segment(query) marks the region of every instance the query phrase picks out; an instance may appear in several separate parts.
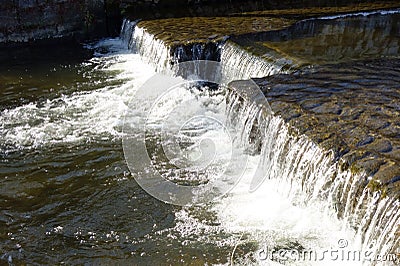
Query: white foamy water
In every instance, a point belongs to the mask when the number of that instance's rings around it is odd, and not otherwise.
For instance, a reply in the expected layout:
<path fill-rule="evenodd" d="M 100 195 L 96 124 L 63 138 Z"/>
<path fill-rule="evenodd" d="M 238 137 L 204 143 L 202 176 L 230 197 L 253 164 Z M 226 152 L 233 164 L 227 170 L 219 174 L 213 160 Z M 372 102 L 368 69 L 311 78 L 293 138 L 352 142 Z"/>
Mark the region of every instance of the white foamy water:
<path fill-rule="evenodd" d="M 287 126 L 279 116 L 263 114 L 261 110 L 255 113 L 246 101 L 239 101 L 233 90 L 228 107 L 230 115 L 237 117 L 236 123 L 244 125 L 242 139 L 257 143 L 252 138 L 259 139 L 262 145 L 259 157 L 253 156 L 248 170 L 239 184 L 219 203 L 215 207 L 223 227 L 235 234 L 241 233 L 256 241 L 259 248 L 269 250 L 264 256 L 281 262 L 290 261 L 290 265 L 302 265 L 306 263 L 312 265 L 370 265 L 378 261 L 384 265 L 393 265 L 395 258 L 392 250 L 396 247 L 396 224 L 399 220 L 398 204 L 397 200 L 382 199 L 380 194 L 363 187 L 363 192 L 358 204 L 354 206 L 354 197 L 360 197 L 355 194 L 360 187 L 358 183 L 366 173 L 355 174 L 340 168 L 330 152 L 324 150 L 304 136 L 290 134 Z M 312 252 L 316 257 L 295 259 L 286 256 L 279 258 L 278 249 L 297 254 L 302 251 Z M 258 132 L 254 137 L 252 125 L 258 125 Z M 261 265 L 269 260 L 260 260 Z M 355 226 L 356 230 L 350 229 L 350 225 Z M 337 219 L 338 212 L 343 219 Z M 275 254 L 271 254 L 271 250 L 276 250 Z M 335 252 L 341 253 L 336 258 Z M 381 230 L 386 233 L 379 234 Z"/>
<path fill-rule="evenodd" d="M 312 196 L 304 190 L 313 188 L 317 191 L 318 185 L 312 183 L 317 181 L 328 161 L 322 157 L 318 159 L 318 149 L 300 141 L 292 147 L 291 159 L 300 161 L 288 163 L 304 165 L 315 158 L 315 172 L 312 172 L 306 189 L 302 188 L 301 181 L 296 182 L 296 171 L 290 171 L 290 167 L 282 167 L 280 172 L 278 152 L 275 157 L 267 154 L 250 155 L 243 151 L 235 153 L 237 157 L 229 159 L 233 161 L 248 160 L 244 174 L 238 185 L 224 197 L 212 204 L 211 211 L 216 212 L 220 226 L 209 226 L 191 216 L 185 209 L 175 214 L 178 222 L 174 230 L 183 236 L 198 235 L 199 241 L 213 243 L 218 246 L 234 246 L 240 242 L 238 235 L 245 234 L 247 241 L 257 243 L 258 248 L 271 247 L 286 247 L 291 244 L 295 243 L 306 249 L 320 250 L 330 248 L 335 249 L 339 240 L 343 239 L 348 242 L 348 248 L 357 250 L 353 238 L 354 233 L 335 217 L 334 212 L 315 196 L 312 201 L 308 201 Z M 215 95 L 195 90 L 188 91 L 185 87 L 172 90 L 173 95 L 165 94 L 159 103 L 155 104 L 150 96 L 151 91 L 135 99 L 135 89 L 122 95 L 125 99 L 124 103 L 134 108 L 136 119 L 143 119 L 144 113 L 151 107 L 147 123 L 149 127 L 155 129 L 162 127 L 170 134 L 168 139 L 169 143 L 164 143 L 165 148 L 174 141 L 192 143 L 185 151 L 188 158 L 199 156 L 205 158 L 213 156 L 217 149 L 225 160 L 232 155 L 231 149 L 243 149 L 244 142 L 248 140 L 253 120 L 248 118 L 257 116 L 256 109 L 250 108 L 238 117 L 238 132 L 226 132 L 231 135 L 225 137 L 218 124 L 209 123 L 205 120 L 192 120 L 193 116 L 211 117 L 223 124 L 227 123 L 227 112 L 234 116 L 227 108 L 222 93 Z M 107 66 L 107 69 L 122 71 L 118 78 L 126 78 L 125 88 L 115 88 L 111 92 L 125 90 L 129 86 L 134 88 L 139 84 L 135 65 L 137 57 L 125 54 Z M 275 150 L 282 148 L 273 146 L 286 141 L 287 133 L 280 131 L 284 126 L 277 121 L 270 123 L 266 129 L 271 136 L 271 143 L 264 143 L 264 149 Z M 261 160 L 265 172 L 272 174 L 254 193 L 249 192 L 254 175 Z M 230 236 L 224 240 L 213 238 L 213 234 L 223 231 Z M 212 142 L 205 145 L 199 154 L 198 146 L 203 138 Z M 257 249 L 254 254 L 260 265 L 270 261 L 257 258 Z M 181 158 L 171 158 L 171 161 L 178 165 Z M 297 151 L 305 154 L 302 160 Z M 325 260 L 322 264 L 327 265 L 331 261 Z M 317 262 L 312 262 L 313 265 L 323 265 Z M 200 237 L 205 231 L 206 235 Z M 318 168 L 318 164 L 323 166 Z"/>
<path fill-rule="evenodd" d="M 182 238 L 195 234 L 197 241 L 214 243 L 218 247 L 228 246 L 233 248 L 243 243 L 255 243 L 257 249 L 250 251 L 258 264 L 270 265 L 278 263 L 260 258 L 258 250 L 268 248 L 294 248 L 318 251 L 346 249 L 352 251 L 360 250 L 360 246 L 354 238 L 355 232 L 348 228 L 345 222 L 335 217 L 331 203 L 338 199 L 334 196 L 343 191 L 342 187 L 353 187 L 350 176 L 346 173 L 339 174 L 332 186 L 324 186 L 333 173 L 330 158 L 321 152 L 317 146 L 303 138 L 294 139 L 279 119 L 271 119 L 262 130 L 266 131 L 257 138 L 264 138 L 261 154 L 251 155 L 243 150 L 244 142 L 249 139 L 258 110 L 250 108 L 237 117 L 239 128 L 235 134 L 221 140 L 218 136 L 224 132 L 217 127 L 215 123 L 201 123 L 196 120 L 190 120 L 193 114 L 200 114 L 215 118 L 221 122 L 225 122 L 227 114 L 235 116 L 221 99 L 221 95 L 216 97 L 199 92 L 179 90 L 179 94 L 169 96 L 166 101 L 159 104 L 150 117 L 149 125 L 154 128 L 167 125 L 167 132 L 180 132 L 175 138 L 196 144 L 185 149 L 188 158 L 206 158 L 214 153 L 216 149 L 207 149 L 213 144 L 221 151 L 224 161 L 226 155 L 236 154 L 232 161 L 248 160 L 245 169 L 230 169 L 231 171 L 244 170 L 243 177 L 237 186 L 225 196 L 212 204 L 209 210 L 215 212 L 217 225 L 211 225 L 190 215 L 186 208 L 175 214 L 177 223 L 174 229 Z M 122 134 L 123 117 L 128 108 L 135 107 L 137 112 L 131 118 L 139 120 L 144 118 L 144 112 L 154 104 L 153 100 L 146 101 L 146 97 L 137 98 L 136 92 L 141 85 L 155 73 L 154 68 L 143 62 L 139 55 L 130 53 L 120 39 L 109 39 L 92 46 L 97 52 L 95 57 L 86 64 L 96 71 L 104 71 L 109 80 L 121 81 L 120 85 L 113 85 L 90 91 L 79 92 L 42 103 L 32 103 L 3 111 L 0 115 L 0 127 L 1 146 L 16 148 L 36 148 L 41 146 L 83 141 L 119 139 Z M 345 263 L 352 265 L 360 265 L 360 261 L 335 261 L 327 259 L 322 261 L 291 261 L 290 265 L 341 265 Z M 365 215 L 365 229 L 369 223 L 380 226 L 383 222 L 378 215 L 389 207 L 383 203 L 378 206 L 377 215 Z M 262 182 L 258 182 L 254 192 L 248 192 L 254 184 L 254 175 L 261 164 L 267 178 Z M 147 47 L 155 47 L 161 45 L 149 36 L 142 38 L 145 41 L 141 44 L 144 55 Z M 170 112 L 167 104 L 175 99 L 187 100 L 187 104 Z M 348 189 L 348 194 L 343 193 L 342 200 L 346 202 L 345 214 L 350 215 L 351 203 L 348 199 L 352 194 L 352 189 Z M 201 155 L 195 147 L 203 139 L 212 140 L 201 151 L 206 153 Z M 368 233 L 364 245 L 369 245 L 375 237 L 373 233 Z M 153 55 L 153 60 L 165 60 L 165 52 Z M 214 234 L 223 232 L 228 235 L 226 239 L 215 238 Z M 388 222 L 389 227 L 396 223 L 397 216 Z M 239 262 L 251 264 L 250 258 L 244 258 Z M 383 236 L 377 239 L 382 243 L 389 241 Z M 267 74 L 274 73 L 280 69 L 271 71 L 266 67 Z M 386 232 L 390 236 L 395 232 L 388 228 Z M 238 149 L 239 153 L 232 153 L 230 149 Z M 163 116 L 163 112 L 168 112 L 171 116 Z M 344 241 L 346 246 L 339 247 Z M 145 34 L 139 31 L 135 35 Z M 136 125 L 134 119 L 131 126 Z M 127 40 L 132 40 L 125 34 Z"/>
<path fill-rule="evenodd" d="M 261 138 L 262 144 L 261 153 L 251 157 L 245 173 L 239 184 L 220 201 L 212 207 L 218 214 L 218 218 L 225 230 L 235 235 L 241 234 L 246 236 L 244 242 L 254 241 L 258 248 L 252 255 L 258 264 L 271 263 L 272 259 L 276 262 L 290 261 L 290 265 L 338 265 L 338 260 L 333 259 L 328 256 L 322 257 L 323 251 L 346 250 L 361 252 L 361 244 L 354 239 L 356 232 L 350 229 L 346 223 L 338 219 L 329 201 L 325 201 L 321 194 L 334 194 L 334 190 L 326 189 L 326 182 L 334 173 L 334 168 L 329 155 L 320 150 L 318 146 L 312 143 L 303 137 L 295 138 L 289 134 L 287 127 L 279 117 L 270 116 L 261 122 L 265 126 L 256 138 Z M 289 252 L 311 251 L 318 255 L 317 259 L 292 259 L 285 257 L 279 258 L 277 254 L 272 252 L 283 249 Z M 252 126 L 245 125 L 257 123 L 256 119 L 262 118 L 250 108 L 246 108 L 250 114 L 242 116 L 247 118 L 243 127 L 242 140 L 250 139 Z M 357 265 L 362 265 L 363 259 L 357 260 L 340 260 L 340 264 Z M 233 99 L 228 108 L 236 109 L 240 102 Z M 259 255 L 259 250 L 266 250 L 266 255 L 269 259 Z M 342 242 L 346 243 L 344 247 L 337 246 Z M 265 179 L 260 179 L 259 172 L 263 175 Z M 245 260 L 240 263 L 250 263 Z M 255 119 L 249 119 L 250 115 Z"/>
<path fill-rule="evenodd" d="M 92 48 L 99 50 L 94 58 L 82 65 L 104 74 L 107 78 L 103 80 L 90 80 L 94 83 L 100 82 L 121 81 L 119 85 L 113 85 L 90 91 L 77 92 L 70 95 L 64 95 L 58 98 L 44 102 L 34 102 L 11 109 L 6 109 L 0 113 L 0 126 L 1 145 L 11 148 L 32 148 L 59 143 L 90 141 L 94 139 L 112 139 L 121 135 L 122 123 L 122 118 L 127 107 L 127 103 L 134 97 L 136 91 L 148 78 L 154 74 L 154 70 L 148 65 L 142 62 L 139 55 L 130 53 L 124 46 L 120 39 L 108 39 L 95 44 Z"/>
<path fill-rule="evenodd" d="M 269 76 L 280 73 L 286 73 L 284 68 L 289 68 L 290 64 L 287 59 L 278 59 L 272 55 L 265 54 L 264 57 L 257 56 L 248 51 L 247 51 L 235 43 L 228 41 L 222 46 L 221 61 L 223 74 L 227 80 L 236 80 L 254 78 L 259 78 Z"/>
<path fill-rule="evenodd" d="M 334 212 L 329 210 L 324 202 L 316 200 L 305 204 L 297 201 L 306 196 L 304 192 L 293 189 L 293 184 L 277 179 L 268 179 L 254 192 L 248 192 L 252 180 L 253 174 L 259 159 L 257 155 L 252 161 L 249 171 L 235 188 L 220 202 L 213 206 L 218 213 L 222 225 L 228 232 L 245 235 L 244 240 L 237 240 L 239 244 L 248 241 L 255 241 L 258 247 L 253 255 L 259 265 L 271 263 L 271 259 L 267 259 L 259 254 L 261 250 L 269 251 L 282 249 L 300 251 L 304 249 L 319 252 L 319 259 L 323 250 L 333 250 L 338 249 L 337 243 L 341 240 L 348 241 L 348 250 L 359 250 L 353 239 L 353 232 L 347 228 L 343 228 L 342 222 L 335 218 Z M 334 265 L 338 265 L 336 261 L 331 261 L 327 255 L 323 261 L 300 261 L 292 260 L 290 265 Z M 279 260 L 276 255 L 271 253 L 267 256 L 274 256 L 275 262 Z M 361 265 L 361 262 L 352 262 L 347 265 Z"/>

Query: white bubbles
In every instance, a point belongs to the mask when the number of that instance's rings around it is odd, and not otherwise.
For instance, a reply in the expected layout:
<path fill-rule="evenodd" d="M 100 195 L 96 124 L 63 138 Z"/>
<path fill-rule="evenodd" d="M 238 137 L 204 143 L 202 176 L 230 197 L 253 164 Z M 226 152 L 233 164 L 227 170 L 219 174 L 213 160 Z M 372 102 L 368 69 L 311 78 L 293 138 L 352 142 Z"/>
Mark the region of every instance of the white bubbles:
<path fill-rule="evenodd" d="M 148 65 L 142 62 L 139 55 L 126 53 L 122 46 L 121 41 L 117 39 L 101 41 L 90 48 L 102 50 L 96 54 L 102 57 L 95 57 L 81 65 L 90 68 L 85 74 L 91 79 L 90 83 L 104 82 L 105 84 L 99 88 L 94 90 L 76 92 L 69 95 L 63 95 L 57 98 L 40 102 L 34 102 L 10 109 L 3 110 L 0 114 L 0 146 L 6 150 L 33 148 L 56 144 L 84 142 L 96 140 L 120 138 L 122 131 L 122 117 L 127 107 L 127 103 L 135 94 L 136 89 L 149 77 L 154 74 L 154 70 Z M 108 78 L 97 80 L 89 75 L 95 71 Z M 114 85 L 108 85 L 112 81 L 121 81 Z M 90 89 L 91 84 L 87 84 Z"/>
<path fill-rule="evenodd" d="M 173 71 L 176 76 L 157 74 L 147 81 L 137 92 L 134 99 L 130 102 L 128 110 L 125 116 L 123 144 L 124 152 L 127 163 L 137 182 L 150 194 L 158 199 L 168 203 L 185 206 L 195 204 L 206 203 L 222 196 L 235 186 L 244 172 L 250 155 L 244 152 L 244 148 L 240 145 L 242 132 L 248 124 L 238 125 L 230 123 L 226 115 L 226 106 L 224 101 L 225 95 L 210 97 L 203 87 L 219 85 L 220 94 L 226 93 L 221 77 L 218 73 L 221 68 L 218 62 L 208 61 L 192 61 L 175 65 Z M 243 82 L 238 94 L 242 95 L 246 91 L 253 92 L 245 97 L 262 94 L 258 87 L 251 81 Z"/>

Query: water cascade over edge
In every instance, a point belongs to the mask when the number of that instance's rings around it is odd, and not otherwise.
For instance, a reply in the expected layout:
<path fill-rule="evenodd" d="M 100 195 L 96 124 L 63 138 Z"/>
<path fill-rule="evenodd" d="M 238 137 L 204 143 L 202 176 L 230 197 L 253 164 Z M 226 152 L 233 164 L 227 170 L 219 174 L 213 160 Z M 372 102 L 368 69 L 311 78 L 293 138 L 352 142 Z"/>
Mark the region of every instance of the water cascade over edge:
<path fill-rule="evenodd" d="M 379 191 L 374 191 L 365 185 L 365 181 L 371 178 L 364 172 L 353 173 L 348 169 L 341 167 L 343 161 L 335 159 L 332 152 L 324 150 L 305 136 L 293 133 L 282 118 L 273 114 L 263 111 L 263 106 L 254 106 L 252 102 L 230 92 L 227 96 L 227 111 L 230 117 L 238 117 L 247 124 L 243 127 L 242 138 L 253 144 L 260 153 L 262 170 L 267 179 L 285 180 L 292 185 L 287 196 L 291 197 L 299 191 L 306 192 L 307 197 L 303 199 L 303 203 L 309 204 L 318 199 L 326 202 L 325 208 L 334 208 L 338 216 L 343 222 L 343 226 L 349 226 L 354 229 L 362 250 L 368 250 L 376 254 L 395 253 L 396 247 L 400 245 L 400 240 L 397 236 L 397 226 L 400 222 L 400 201 L 394 198 L 386 197 Z M 285 72 L 285 66 L 279 62 L 271 63 L 255 57 L 232 42 L 228 41 L 222 44 L 220 57 L 223 75 L 227 75 L 231 78 L 242 79 L 267 76 Z M 134 23 L 125 18 L 121 32 L 121 37 L 130 49 L 135 49 L 145 61 L 155 66 L 157 72 L 169 68 L 171 63 L 179 61 L 179 48 L 172 52 L 163 42 Z M 207 56 L 212 59 L 219 58 L 215 55 Z M 191 49 L 199 53 L 201 49 Z"/>
<path fill-rule="evenodd" d="M 279 73 L 290 73 L 290 67 L 286 61 L 282 59 L 277 59 L 272 55 L 262 58 L 258 57 L 243 49 L 233 42 L 226 39 L 222 41 L 203 43 L 194 43 L 169 47 L 164 42 L 148 32 L 135 21 L 124 19 L 121 30 L 120 37 L 128 46 L 132 50 L 139 53 L 144 61 L 152 65 L 159 72 L 167 70 L 175 63 L 194 60 L 204 60 L 221 61 L 221 71 L 228 80 L 239 79 L 247 79 L 251 77 L 261 77 L 273 75 Z"/>

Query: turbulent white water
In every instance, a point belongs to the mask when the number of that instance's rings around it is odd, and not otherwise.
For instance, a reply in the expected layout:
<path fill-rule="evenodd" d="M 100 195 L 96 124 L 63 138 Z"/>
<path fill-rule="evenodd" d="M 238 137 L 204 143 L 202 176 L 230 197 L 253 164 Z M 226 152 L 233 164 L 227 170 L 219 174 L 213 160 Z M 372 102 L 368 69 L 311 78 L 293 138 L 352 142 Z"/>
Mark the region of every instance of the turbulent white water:
<path fill-rule="evenodd" d="M 239 100 L 237 95 L 230 95 L 228 109 L 233 117 L 246 117 L 246 121 L 260 128 L 256 137 L 260 141 L 254 141 L 253 126 L 243 127 L 249 142 L 262 143 L 259 161 L 255 163 L 257 170 L 261 169 L 265 180 L 256 174 L 249 175 L 232 192 L 232 196 L 226 198 L 225 204 L 217 205 L 222 221 L 228 221 L 225 227 L 235 230 L 249 232 L 263 238 L 266 231 L 269 239 L 264 241 L 268 247 L 282 247 L 283 243 L 293 241 L 308 249 L 321 251 L 325 249 L 350 251 L 365 254 L 353 259 L 343 259 L 339 262 L 347 262 L 353 264 L 387 263 L 391 265 L 395 259 L 394 249 L 399 245 L 399 240 L 396 236 L 400 221 L 399 200 L 381 197 L 381 192 L 373 192 L 361 185 L 366 173 L 353 174 L 348 170 L 341 170 L 330 152 L 324 151 L 306 137 L 301 135 L 290 134 L 286 123 L 279 117 L 271 115 L 260 116 L 258 112 L 253 111 L 243 114 L 241 110 L 252 110 L 245 105 L 251 104 Z M 355 201 L 356 192 L 363 187 L 362 197 Z M 288 233 L 287 238 L 294 237 L 291 241 L 275 231 Z M 325 257 L 324 264 L 338 262 Z M 335 213 L 340 213 L 341 219 L 337 221 Z M 345 241 L 346 247 L 340 247 L 341 241 Z M 249 193 L 249 189 L 256 192 Z"/>
<path fill-rule="evenodd" d="M 121 134 L 123 114 L 126 110 L 128 101 L 135 95 L 135 90 L 155 72 L 151 67 L 141 61 L 139 55 L 130 53 L 120 39 L 108 39 L 96 44 L 94 48 L 107 49 L 107 54 L 99 54 L 83 65 L 96 71 L 103 72 L 111 77 L 100 82 L 115 80 L 126 80 L 121 86 L 109 86 L 91 91 L 78 92 L 58 98 L 44 102 L 34 102 L 11 109 L 6 109 L 0 113 L 0 125 L 1 145 L 9 149 L 32 148 L 59 143 L 90 141 L 94 139 L 113 139 Z M 109 73 L 119 73 L 112 77 Z"/>
<path fill-rule="evenodd" d="M 173 118 L 162 116 L 166 106 L 158 105 L 150 123 L 155 128 L 162 124 L 172 129 L 179 129 L 182 135 L 175 137 L 196 143 L 205 136 L 216 143 L 206 143 L 203 158 L 213 154 L 214 148 L 207 155 L 207 147 L 214 145 L 224 151 L 240 149 L 240 156 L 230 159 L 239 161 L 246 157 L 248 162 L 241 181 L 233 190 L 210 207 L 216 214 L 219 226 L 211 226 L 193 218 L 185 207 L 175 214 L 177 220 L 176 231 L 183 235 L 188 234 L 198 235 L 197 240 L 213 242 L 213 234 L 222 230 L 230 234 L 225 243 L 220 240 L 214 243 L 218 246 L 228 245 L 232 247 L 246 243 L 255 243 L 257 251 L 251 255 L 258 264 L 274 263 L 263 258 L 258 251 L 262 249 L 281 249 L 312 250 L 318 252 L 337 250 L 356 251 L 372 250 L 373 256 L 390 252 L 398 243 L 395 236 L 400 217 L 398 202 L 381 199 L 379 194 L 365 190 L 355 207 L 352 200 L 360 176 L 339 170 L 330 153 L 324 151 L 305 137 L 291 135 L 281 118 L 263 113 L 260 107 L 242 101 L 235 95 L 230 95 L 226 105 L 222 94 L 212 95 L 196 91 L 189 92 L 181 90 L 181 94 L 169 97 L 167 101 L 191 99 L 183 107 L 174 109 Z M 146 57 L 148 62 L 156 63 L 161 67 L 169 62 L 168 49 L 159 41 L 139 27 L 129 34 L 135 26 L 126 22 L 123 27 L 122 38 L 104 40 L 92 47 L 101 52 L 86 64 L 93 64 L 95 70 L 107 73 L 118 73 L 112 79 L 120 80 L 122 85 L 105 87 L 97 90 L 76 93 L 42 103 L 32 103 L 0 112 L 0 145 L 13 149 L 96 140 L 120 139 L 122 132 L 123 115 L 132 101 L 137 108 L 137 119 L 143 119 L 142 106 L 152 106 L 153 102 L 146 102 L 146 98 L 136 99 L 137 89 L 150 77 L 155 74 L 155 69 L 140 59 Z M 269 75 L 280 72 L 280 68 L 262 63 L 236 49 L 229 50 L 228 45 L 222 58 L 228 62 L 224 66 L 231 75 L 240 78 Z M 220 132 L 213 124 L 186 123 L 192 115 L 208 114 L 222 122 L 230 121 L 238 126 L 237 132 L 222 140 L 218 139 Z M 333 260 L 328 258 L 322 261 L 307 260 L 306 264 L 317 265 L 341 264 L 360 265 L 363 260 Z M 334 206 L 337 201 L 344 205 L 343 219 L 336 218 Z M 198 150 L 189 147 L 187 157 L 199 157 Z M 304 261 L 289 258 L 290 265 L 305 265 Z M 238 259 L 233 253 L 232 257 L 242 263 L 254 263 L 251 258 Z M 130 52 L 125 45 L 132 46 L 133 41 L 139 54 Z M 357 231 L 348 228 L 360 222 Z M 277 258 L 274 253 L 275 263 L 288 257 Z M 254 134 L 254 125 L 258 126 L 258 133 Z"/>

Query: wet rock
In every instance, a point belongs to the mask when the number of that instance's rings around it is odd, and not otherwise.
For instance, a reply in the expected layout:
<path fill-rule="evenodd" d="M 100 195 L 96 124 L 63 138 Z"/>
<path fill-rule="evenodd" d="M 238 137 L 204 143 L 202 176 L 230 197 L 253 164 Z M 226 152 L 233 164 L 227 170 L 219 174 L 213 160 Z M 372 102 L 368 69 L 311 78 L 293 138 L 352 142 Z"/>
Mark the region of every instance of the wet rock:
<path fill-rule="evenodd" d="M 326 113 L 339 114 L 343 111 L 342 110 L 338 104 L 329 102 L 328 103 L 324 103 L 319 105 L 320 106 L 315 107 L 312 109 L 311 110 L 316 113 Z"/>
<path fill-rule="evenodd" d="M 341 167 L 356 173 L 365 173 L 373 177 L 376 182 L 385 183 L 399 175 L 400 163 L 400 109 L 393 108 L 393 102 L 400 98 L 399 88 L 400 72 L 400 60 L 392 59 L 378 60 L 315 67 L 313 73 L 304 72 L 297 75 L 279 75 L 256 80 L 270 103 L 272 111 L 288 122 L 293 134 L 304 134 L 324 149 L 333 151 L 336 159 L 341 161 Z M 377 75 L 371 74 L 371 70 L 380 68 L 380 76 L 385 77 L 381 83 L 376 83 Z M 393 192 L 393 186 L 390 193 L 400 194 L 400 186 L 396 185 L 397 192 Z"/>
<path fill-rule="evenodd" d="M 206 43 L 211 40 L 215 42 L 226 40 L 226 36 L 239 35 L 269 30 L 275 30 L 287 27 L 296 21 L 283 18 L 255 17 L 232 17 L 196 17 L 174 18 L 155 20 L 149 20 L 141 21 L 138 26 L 145 28 L 148 33 L 155 35 L 159 39 L 164 41 L 169 47 L 173 42 L 184 43 Z M 263 26 L 260 28 L 253 28 L 254 23 L 257 23 Z M 165 33 L 168 33 L 169 38 L 165 39 Z"/>
<path fill-rule="evenodd" d="M 370 129 L 375 130 L 383 129 L 389 126 L 390 124 L 389 120 L 390 116 L 384 116 L 367 113 L 364 113 L 360 119 L 361 121 L 362 119 L 363 124 L 370 128 Z"/>
<path fill-rule="evenodd" d="M 386 127 L 380 130 L 379 132 L 383 135 L 389 138 L 391 138 L 400 139 L 400 125 L 399 125 L 392 123 L 389 119 L 388 124 L 390 124 Z"/>
<path fill-rule="evenodd" d="M 307 110 L 312 109 L 313 109 L 322 105 L 323 104 L 318 101 L 319 100 L 313 99 L 306 99 L 302 101 L 300 101 L 301 107 Z"/>
<path fill-rule="evenodd" d="M 391 151 L 392 151 L 392 147 L 391 142 L 387 139 L 378 139 L 367 146 L 366 148 L 373 150 L 377 152 L 383 153 L 387 153 Z"/>
<path fill-rule="evenodd" d="M 335 158 L 337 159 L 340 158 L 350 150 L 350 149 L 343 140 L 336 136 L 332 135 L 327 139 L 320 143 L 320 146 L 326 150 L 328 150 L 333 151 L 334 157 Z"/>
<path fill-rule="evenodd" d="M 248 34 L 232 39 L 258 56 L 261 56 L 266 53 L 269 54 L 273 51 L 296 66 L 301 67 L 315 65 L 344 62 L 351 60 L 365 60 L 375 58 L 376 54 L 386 57 L 396 57 L 400 50 L 400 44 L 397 36 L 393 33 L 398 31 L 398 27 L 400 19 L 400 15 L 396 14 L 392 16 L 373 15 L 355 18 L 341 18 L 337 20 L 306 20 L 297 22 L 291 26 L 278 31 L 270 31 L 254 34 Z M 381 83 L 375 72 L 376 79 L 372 79 L 364 80 L 360 76 L 356 82 L 361 85 L 372 85 L 379 86 Z M 348 83 L 346 87 L 352 86 L 353 79 L 339 81 L 343 83 Z"/>
<path fill-rule="evenodd" d="M 362 150 L 350 150 L 349 152 L 344 155 L 343 156 L 340 161 L 340 164 L 341 170 L 346 170 L 350 169 L 353 164 L 359 160 L 369 157 L 373 156 L 373 155 L 370 151 Z M 355 170 L 354 168 L 353 171 Z"/>
<path fill-rule="evenodd" d="M 400 168 L 398 166 L 396 161 L 388 160 L 387 160 L 383 166 L 382 164 L 378 171 L 375 175 L 374 177 L 376 180 L 380 180 L 382 184 L 386 184 L 386 185 L 394 183 L 399 181 L 400 172 Z"/>
<path fill-rule="evenodd" d="M 243 15 L 255 15 L 276 16 L 276 15 L 292 17 L 297 18 L 301 18 L 314 17 L 321 16 L 329 14 L 337 14 L 353 12 L 356 10 L 360 12 L 361 11 L 378 10 L 389 8 L 395 8 L 399 6 L 399 4 L 394 2 L 362 3 L 357 3 L 357 5 L 351 5 L 351 1 L 346 2 L 347 6 L 343 6 L 338 3 L 341 1 L 335 1 L 335 4 L 330 6 L 321 6 L 322 3 L 318 3 L 319 7 L 312 7 L 312 2 L 309 6 L 313 8 L 296 7 L 296 5 L 291 4 L 290 9 L 281 8 L 276 10 L 272 9 L 259 11 L 247 12 Z M 329 5 L 329 1 L 325 2 Z M 284 3 L 284 1 L 281 2 Z"/>
<path fill-rule="evenodd" d="M 388 155 L 395 159 L 395 160 L 400 161 L 400 144 L 398 143 L 397 142 L 396 146 L 395 146 L 391 149 L 393 150 L 389 152 Z"/>
<path fill-rule="evenodd" d="M 351 172 L 361 172 L 361 171 L 367 174 L 367 176 L 373 176 L 376 178 L 378 178 L 373 175 L 379 171 L 380 167 L 386 163 L 384 158 L 378 158 L 375 156 L 370 156 L 363 158 L 354 162 L 350 167 Z"/>
<path fill-rule="evenodd" d="M 374 137 L 373 137 L 369 135 L 365 136 L 364 136 L 363 140 L 362 138 L 359 142 L 357 142 L 356 146 L 363 146 L 368 144 L 374 141 Z"/>

